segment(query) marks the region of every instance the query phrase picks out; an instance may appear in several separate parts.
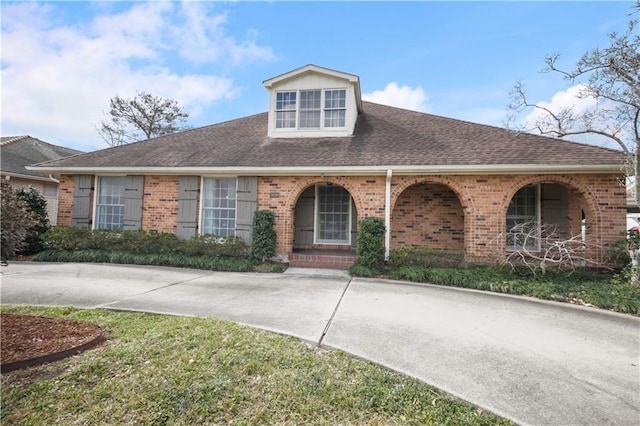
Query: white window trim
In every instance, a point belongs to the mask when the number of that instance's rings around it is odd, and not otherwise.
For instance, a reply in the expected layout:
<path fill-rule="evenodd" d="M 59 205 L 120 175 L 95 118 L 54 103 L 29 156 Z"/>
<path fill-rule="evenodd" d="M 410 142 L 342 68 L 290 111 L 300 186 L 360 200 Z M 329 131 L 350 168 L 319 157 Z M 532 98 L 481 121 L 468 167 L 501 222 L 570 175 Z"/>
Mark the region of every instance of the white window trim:
<path fill-rule="evenodd" d="M 204 188 L 205 179 L 235 179 L 236 185 L 236 205 L 234 211 L 234 231 L 233 236 L 235 236 L 237 227 L 238 201 L 238 176 L 201 176 L 199 199 L 199 207 L 197 213 L 199 217 L 198 224 L 198 235 L 206 235 L 203 233 L 204 211 L 204 198 L 205 192 Z"/>
<path fill-rule="evenodd" d="M 92 215 L 91 226 L 92 230 L 103 229 L 97 227 L 98 217 L 98 202 L 100 187 L 101 178 L 106 177 L 126 177 L 126 174 L 110 174 L 108 175 L 94 175 L 93 179 L 93 190 L 92 211 Z"/>
<path fill-rule="evenodd" d="M 320 230 L 319 223 L 319 186 L 331 186 L 326 184 L 315 184 L 314 215 L 314 233 L 313 240 L 314 244 L 323 245 L 340 245 L 349 246 L 351 245 L 352 223 L 352 213 L 353 200 L 351 194 L 345 189 L 349 196 L 349 209 L 347 221 L 348 226 L 347 233 L 347 240 L 322 240 L 318 238 Z"/>
<path fill-rule="evenodd" d="M 279 90 L 274 92 L 273 115 L 273 128 L 275 132 L 310 132 L 338 132 L 346 130 L 348 126 L 349 96 L 349 91 L 348 87 L 324 87 L 322 88 L 309 88 L 301 89 Z M 317 91 L 318 89 L 321 93 L 320 106 L 320 127 L 300 127 L 300 108 L 301 92 Z M 345 108 L 330 108 L 331 111 L 340 110 L 345 110 L 345 125 L 340 127 L 327 127 L 324 125 L 325 121 L 325 97 L 326 91 L 331 91 L 335 90 L 345 90 Z M 277 97 L 278 93 L 296 92 L 295 127 L 289 127 L 277 128 L 277 112 L 293 111 L 291 110 L 281 110 L 277 109 Z"/>
<path fill-rule="evenodd" d="M 538 183 L 533 185 L 536 189 L 535 200 L 535 217 L 537 228 L 537 234 L 540 235 L 541 229 L 541 214 L 542 208 L 541 203 L 542 183 Z M 524 248 L 517 246 L 508 246 L 507 244 L 506 249 L 507 252 L 515 252 Z M 531 251 L 541 251 L 541 243 L 540 238 L 538 238 L 536 247 L 528 249 L 526 250 Z M 514 196 L 523 188 L 519 188 L 513 196 Z M 506 228 L 506 232 L 510 231 Z M 508 219 L 508 213 L 506 219 Z M 506 226 L 506 220 L 505 222 L 505 228 Z"/>

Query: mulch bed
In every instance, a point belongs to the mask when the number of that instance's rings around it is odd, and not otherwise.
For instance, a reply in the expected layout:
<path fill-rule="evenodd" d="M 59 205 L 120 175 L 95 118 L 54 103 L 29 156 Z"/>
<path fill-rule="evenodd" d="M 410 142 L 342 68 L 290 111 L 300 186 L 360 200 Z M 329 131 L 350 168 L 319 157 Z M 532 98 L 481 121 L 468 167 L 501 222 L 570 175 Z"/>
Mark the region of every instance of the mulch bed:
<path fill-rule="evenodd" d="M 7 314 L 2 313 L 0 317 L 0 356 L 2 372 L 61 359 L 95 346 L 103 340 L 103 330 L 93 323 L 81 322 L 34 316 Z"/>

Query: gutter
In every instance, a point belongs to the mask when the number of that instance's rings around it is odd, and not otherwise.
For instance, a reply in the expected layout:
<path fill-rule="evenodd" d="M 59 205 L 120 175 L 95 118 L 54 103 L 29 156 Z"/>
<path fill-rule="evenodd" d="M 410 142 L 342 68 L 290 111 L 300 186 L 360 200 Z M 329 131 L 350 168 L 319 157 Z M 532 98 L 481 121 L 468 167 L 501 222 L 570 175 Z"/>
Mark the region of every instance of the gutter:
<path fill-rule="evenodd" d="M 1 172 L 2 177 L 14 178 L 18 178 L 28 180 L 32 180 L 59 184 L 59 180 L 51 176 L 47 177 L 32 175 L 23 174 L 10 172 Z M 40 171 L 40 169 L 33 169 L 35 171 Z"/>
<path fill-rule="evenodd" d="M 153 166 L 99 167 L 86 167 L 26 166 L 27 170 L 57 174 L 129 174 L 184 175 L 245 176 L 347 176 L 386 175 L 387 171 L 392 168 L 395 175 L 458 175 L 515 174 L 519 175 L 530 174 L 582 174 L 623 173 L 623 166 L 618 164 L 583 165 L 551 164 L 509 164 L 507 165 L 434 165 L 400 166 L 385 165 L 377 166 L 361 166 L 303 167 L 299 166 L 291 167 L 200 166 L 192 167 Z"/>
<path fill-rule="evenodd" d="M 386 174 L 385 191 L 385 253 L 384 257 L 385 261 L 389 261 L 390 247 L 390 238 L 391 216 L 391 182 L 393 173 L 392 169 L 388 169 Z"/>

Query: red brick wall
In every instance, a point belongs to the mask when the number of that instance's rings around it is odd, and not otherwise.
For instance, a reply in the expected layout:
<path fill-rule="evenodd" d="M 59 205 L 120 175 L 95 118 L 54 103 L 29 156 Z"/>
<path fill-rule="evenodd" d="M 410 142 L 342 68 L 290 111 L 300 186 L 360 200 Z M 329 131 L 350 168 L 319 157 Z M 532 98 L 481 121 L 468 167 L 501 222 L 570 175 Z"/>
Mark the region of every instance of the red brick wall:
<path fill-rule="evenodd" d="M 61 175 L 58 190 L 58 218 L 57 216 L 58 225 L 63 226 L 71 226 L 72 215 L 73 199 L 74 183 L 73 176 L 67 175 Z"/>
<path fill-rule="evenodd" d="M 464 251 L 464 214 L 459 200 L 455 193 L 445 185 L 439 184 L 428 184 L 420 183 L 408 188 L 398 197 L 391 216 L 391 249 L 406 246 L 428 246 L 432 248 L 457 251 Z"/>
<path fill-rule="evenodd" d="M 591 256 L 601 260 L 602 250 L 620 238 L 625 229 L 626 199 L 624 187 L 620 183 L 621 175 L 565 175 L 537 175 L 443 176 L 439 175 L 423 176 L 394 176 L 392 188 L 392 205 L 396 205 L 404 190 L 419 182 L 434 182 L 446 185 L 457 195 L 464 213 L 464 249 L 468 261 L 492 262 L 504 258 L 506 210 L 514 194 L 522 187 L 530 184 L 542 182 L 555 182 L 570 188 L 569 207 L 572 228 L 579 227 L 579 219 L 575 217 L 581 210 L 585 210 L 587 227 L 586 232 L 587 243 L 592 247 Z"/>
<path fill-rule="evenodd" d="M 542 182 L 556 182 L 569 188 L 568 213 L 573 234 L 580 229 L 581 210 L 584 210 L 587 220 L 587 244 L 604 247 L 622 237 L 625 229 L 626 199 L 624 187 L 620 183 L 620 175 L 559 175 L 493 175 L 489 176 L 467 175 L 393 176 L 391 202 L 394 207 L 392 220 L 392 247 L 403 244 L 421 244 L 421 240 L 434 247 L 464 249 L 468 261 L 492 262 L 504 258 L 506 211 L 513 195 L 524 185 Z M 293 246 L 295 205 L 302 192 L 311 185 L 328 182 L 342 186 L 352 194 L 356 208 L 358 220 L 370 216 L 384 218 L 385 194 L 385 176 L 322 177 L 306 176 L 290 177 L 259 177 L 258 184 L 258 209 L 270 209 L 276 214 L 277 250 L 280 254 L 290 253 Z M 153 229 L 163 232 L 175 232 L 177 216 L 178 176 L 145 176 L 142 229 Z M 65 175 L 60 177 L 58 220 L 59 225 L 70 225 L 73 200 L 73 176 Z M 399 232 L 411 225 L 420 232 Z M 593 249 L 593 256 L 600 259 L 602 250 Z M 415 185 L 426 181 L 428 185 Z"/>
<path fill-rule="evenodd" d="M 155 230 L 159 232 L 175 233 L 177 229 L 178 201 L 179 189 L 179 176 L 151 176 L 147 175 L 144 181 L 144 191 L 142 221 L 142 229 L 147 230 Z"/>

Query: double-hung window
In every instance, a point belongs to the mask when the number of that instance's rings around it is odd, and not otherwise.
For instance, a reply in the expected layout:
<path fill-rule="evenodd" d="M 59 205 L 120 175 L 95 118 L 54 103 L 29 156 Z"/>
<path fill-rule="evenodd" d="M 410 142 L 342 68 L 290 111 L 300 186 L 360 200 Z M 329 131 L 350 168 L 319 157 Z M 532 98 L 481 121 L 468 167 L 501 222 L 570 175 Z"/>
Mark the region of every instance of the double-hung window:
<path fill-rule="evenodd" d="M 125 199 L 125 191 L 126 177 L 122 176 L 104 176 L 99 177 L 98 188 L 98 192 L 96 202 L 96 228 L 101 229 L 123 229 L 124 221 Z"/>
<path fill-rule="evenodd" d="M 318 243 L 347 244 L 350 242 L 351 205 L 351 198 L 349 192 L 340 186 L 326 185 L 317 185 L 317 234 L 316 238 Z"/>
<path fill-rule="evenodd" d="M 276 128 L 296 128 L 296 104 L 297 92 L 293 91 L 289 91 L 287 92 L 278 92 L 276 95 Z"/>
<path fill-rule="evenodd" d="M 319 90 L 300 91 L 300 110 L 299 114 L 300 122 L 300 128 L 320 128 L 321 102 L 321 91 Z"/>
<path fill-rule="evenodd" d="M 204 178 L 203 183 L 202 210 L 202 222 L 201 229 L 203 234 L 210 234 L 222 237 L 226 237 L 235 235 L 236 213 L 236 204 L 237 184 L 235 178 Z"/>
<path fill-rule="evenodd" d="M 521 188 L 514 196 L 511 201 L 507 211 L 506 227 L 507 233 L 507 239 L 506 243 L 507 249 L 512 251 L 524 249 L 533 250 L 539 248 L 540 220 L 540 209 L 539 205 L 540 193 L 540 184 L 535 185 L 531 185 Z"/>
<path fill-rule="evenodd" d="M 317 89 L 313 90 L 287 91 L 276 93 L 275 120 L 275 128 L 280 129 L 313 129 L 344 128 L 346 124 L 346 89 Z"/>
<path fill-rule="evenodd" d="M 346 90 L 325 90 L 324 115 L 324 127 L 345 127 L 346 107 Z"/>

